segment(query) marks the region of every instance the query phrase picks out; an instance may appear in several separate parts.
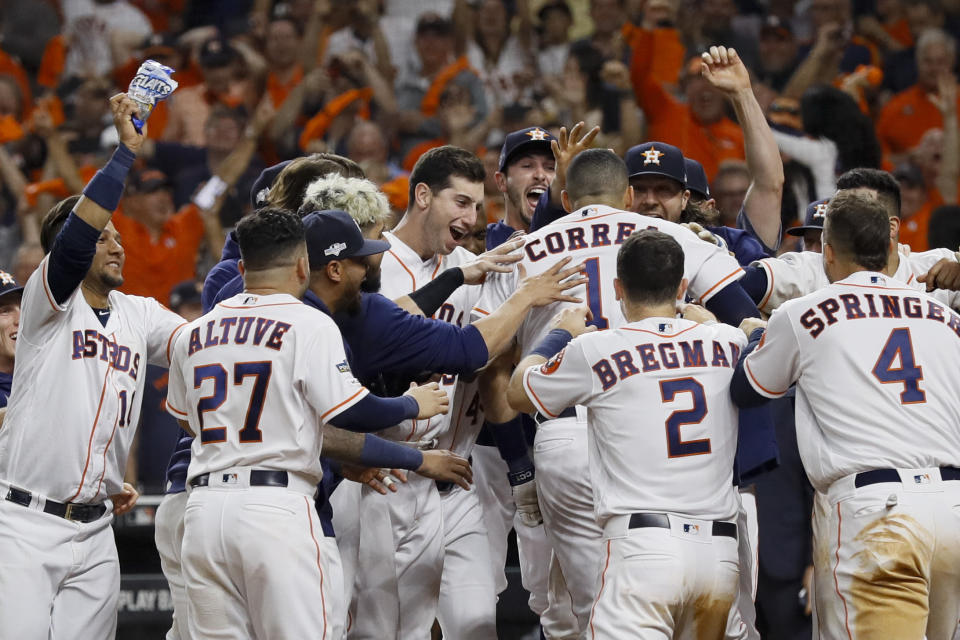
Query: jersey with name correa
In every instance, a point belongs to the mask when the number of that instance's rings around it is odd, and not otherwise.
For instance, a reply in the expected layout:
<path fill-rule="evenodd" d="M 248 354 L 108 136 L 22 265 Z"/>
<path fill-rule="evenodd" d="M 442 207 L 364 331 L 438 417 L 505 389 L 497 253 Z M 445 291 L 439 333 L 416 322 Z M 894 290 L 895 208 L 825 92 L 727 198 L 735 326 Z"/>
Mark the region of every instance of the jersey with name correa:
<path fill-rule="evenodd" d="M 13 387 L 0 437 L 0 480 L 60 502 L 99 502 L 121 491 L 126 462 L 139 420 L 147 363 L 167 367 L 171 341 L 184 320 L 154 300 L 111 291 L 108 296 L 111 312 L 105 326 L 83 296 L 80 285 L 61 305 L 55 301 L 48 279 L 48 255 L 26 283 L 21 302 L 22 315 L 17 342 Z"/>
<path fill-rule="evenodd" d="M 583 262 L 588 283 L 567 292 L 584 300 L 594 315 L 591 323 L 599 329 L 616 328 L 625 323 L 613 286 L 616 270 L 617 254 L 621 246 L 634 231 L 656 229 L 673 237 L 684 250 L 684 276 L 689 282 L 689 294 L 702 304 L 744 274 L 736 260 L 715 244 L 702 241 L 690 230 L 675 223 L 601 205 L 590 205 L 561 218 L 527 235 L 521 263 L 529 276 L 540 275 L 566 256 L 573 258 L 568 267 Z M 549 331 L 552 320 L 564 307 L 573 306 L 572 303 L 557 302 L 543 307 L 532 309 L 521 326 L 518 336 L 523 355 L 528 354 Z M 501 305 L 518 287 L 517 269 L 507 274 L 489 274 L 483 286 L 483 292 L 473 312 L 480 316 L 489 314 Z"/>
<path fill-rule="evenodd" d="M 669 318 L 648 318 L 611 330 L 581 335 L 545 364 L 528 368 L 522 379 L 528 396 L 544 416 L 557 416 L 564 408 L 578 404 L 587 406 L 590 465 L 597 517 L 601 526 L 609 517 L 637 512 L 669 512 L 701 519 L 725 520 L 734 517 L 739 507 L 732 475 L 737 443 L 737 411 L 730 398 L 729 385 L 740 351 L 748 343 L 742 331 L 723 324 L 704 325 L 689 320 Z"/>
<path fill-rule="evenodd" d="M 361 400 L 368 392 L 354 377 L 347 362 L 339 329 L 330 317 L 287 294 L 258 295 L 243 292 L 216 305 L 209 313 L 185 326 L 172 350 L 167 403 L 168 411 L 178 419 L 187 421 L 196 436 L 192 445 L 188 481 L 201 474 L 237 467 L 253 467 L 301 474 L 312 483 L 319 482 L 323 474 L 320 461 L 323 425 Z"/>
<path fill-rule="evenodd" d="M 833 482 L 847 475 L 877 468 L 916 468 L 960 465 L 960 397 L 956 383 L 956 365 L 960 360 L 960 316 L 935 299 L 885 275 L 873 272 L 858 272 L 813 294 L 784 303 L 774 312 L 758 348 L 744 359 L 746 377 L 757 392 L 771 398 L 782 396 L 796 380 L 796 420 L 799 451 L 812 485 L 824 493 Z"/>

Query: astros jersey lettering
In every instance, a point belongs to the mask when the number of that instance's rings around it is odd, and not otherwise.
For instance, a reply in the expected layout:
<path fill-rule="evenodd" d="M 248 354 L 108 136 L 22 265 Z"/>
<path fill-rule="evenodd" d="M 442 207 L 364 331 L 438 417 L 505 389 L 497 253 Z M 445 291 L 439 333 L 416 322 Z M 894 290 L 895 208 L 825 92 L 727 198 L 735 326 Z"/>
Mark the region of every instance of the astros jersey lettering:
<path fill-rule="evenodd" d="M 754 263 L 765 270 L 767 277 L 767 290 L 758 307 L 764 312 L 769 314 L 787 300 L 812 293 L 828 285 L 829 281 L 823 268 L 822 254 L 814 252 L 788 252 L 778 257 L 765 259 Z M 955 259 L 954 253 L 946 249 L 936 249 L 919 253 L 908 253 L 901 249 L 899 253 L 899 264 L 893 278 L 917 290 L 925 291 L 925 284 L 916 281 L 917 276 L 923 275 L 938 261 L 944 258 Z M 960 308 L 960 293 L 938 289 L 930 294 L 943 303 L 953 308 Z"/>
<path fill-rule="evenodd" d="M 526 236 L 523 258 L 520 262 L 531 276 L 544 272 L 565 256 L 573 257 L 571 265 L 583 260 L 588 285 L 572 289 L 569 293 L 585 300 L 593 315 L 592 323 L 600 329 L 620 327 L 625 322 L 614 294 L 613 280 L 616 276 L 616 258 L 620 247 L 634 231 L 652 228 L 674 237 L 684 250 L 685 261 L 684 276 L 689 280 L 689 293 L 703 304 L 727 284 L 741 277 L 743 272 L 734 258 L 718 246 L 703 241 L 686 228 L 670 222 L 600 205 L 591 205 L 568 215 Z M 525 356 L 549 330 L 551 320 L 567 303 L 556 303 L 531 310 L 518 332 L 518 338 Z M 480 300 L 474 310 L 478 315 L 486 315 L 498 308 L 517 287 L 517 275 L 516 270 L 509 274 L 490 274 L 485 282 Z"/>
<path fill-rule="evenodd" d="M 642 511 L 675 513 L 710 520 L 730 519 L 737 513 L 738 501 L 731 476 L 737 440 L 737 414 L 729 395 L 729 382 L 741 349 L 747 344 L 743 332 L 723 324 L 705 325 L 682 319 L 650 318 L 614 329 L 580 336 L 545 364 L 528 368 L 523 377 L 527 394 L 544 416 L 557 416 L 565 407 L 581 404 L 588 408 L 590 463 L 598 522 L 601 528 L 609 517 Z"/>
<path fill-rule="evenodd" d="M 127 458 L 139 419 L 147 363 L 167 367 L 171 342 L 184 320 L 152 299 L 110 291 L 108 299 L 112 311 L 104 327 L 78 287 L 62 306 L 55 302 L 47 278 L 49 256 L 27 281 L 21 302 L 22 316 L 17 342 L 13 389 L 0 437 L 0 479 L 60 502 L 99 502 L 121 491 Z M 42 457 L 27 454 L 39 443 L 47 443 Z M 58 380 L 58 390 L 36 384 L 36 380 Z"/>
<path fill-rule="evenodd" d="M 391 233 L 385 233 L 384 237 L 392 246 L 384 255 L 381 267 L 382 275 L 381 294 L 391 299 L 399 298 L 425 285 L 444 270 L 473 261 L 477 256 L 460 246 L 448 255 L 432 257 L 425 261 L 412 249 Z M 475 384 L 469 383 L 473 391 L 465 390 L 457 391 L 458 375 L 444 375 L 439 382 L 451 401 L 449 414 L 436 416 L 427 420 L 408 420 L 395 427 L 383 431 L 379 434 L 398 441 L 430 440 L 447 431 L 451 421 L 462 412 L 464 403 L 469 407 L 476 393 Z M 465 327 L 470 321 L 470 313 L 480 294 L 480 285 L 465 285 L 458 288 L 435 313 L 434 318 Z M 459 433 L 457 440 L 462 437 L 472 445 L 483 422 L 482 414 L 475 421 L 473 416 L 461 418 L 461 427 L 473 433 Z M 447 438 L 442 445 L 460 453 L 464 452 L 456 448 L 457 443 Z"/>
<path fill-rule="evenodd" d="M 915 468 L 960 465 L 960 406 L 956 385 L 956 363 L 960 361 L 960 316 L 933 298 L 883 274 L 861 271 L 812 294 L 784 303 L 771 317 L 761 345 L 745 359 L 744 369 L 755 391 L 769 398 L 782 396 L 796 379 L 796 419 L 799 450 L 812 485 L 823 493 L 835 480 L 850 474 L 876 468 Z M 869 403 L 856 401 L 863 396 L 872 398 Z"/>
<path fill-rule="evenodd" d="M 167 404 L 169 413 L 188 422 L 195 435 L 187 481 L 201 474 L 231 467 L 251 467 L 300 473 L 317 483 L 323 474 L 319 459 L 322 442 L 320 426 L 359 401 L 369 392 L 356 381 L 347 364 L 340 332 L 330 317 L 286 294 L 264 296 L 242 293 L 218 304 L 212 311 L 186 326 L 176 341 L 172 352 Z"/>

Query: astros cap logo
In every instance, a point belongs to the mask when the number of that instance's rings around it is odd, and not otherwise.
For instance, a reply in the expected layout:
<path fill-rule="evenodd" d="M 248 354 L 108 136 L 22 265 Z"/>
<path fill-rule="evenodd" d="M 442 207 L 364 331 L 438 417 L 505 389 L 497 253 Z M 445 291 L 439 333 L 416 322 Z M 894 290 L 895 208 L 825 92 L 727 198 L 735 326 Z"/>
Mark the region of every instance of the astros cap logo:
<path fill-rule="evenodd" d="M 545 141 L 547 138 L 547 132 L 544 131 L 538 128 L 534 129 L 534 130 L 526 132 L 526 135 L 530 136 L 532 141 Z"/>
<path fill-rule="evenodd" d="M 15 284 L 14 278 L 8 273 L 4 271 L 0 270 L 0 283 L 5 285 L 10 284 Z"/>
<path fill-rule="evenodd" d="M 654 147 L 643 152 L 644 160 L 644 166 L 652 163 L 653 164 L 660 165 L 659 157 L 666 155 L 663 152 L 657 151 Z"/>
<path fill-rule="evenodd" d="M 815 206 L 815 211 L 813 216 L 816 220 L 816 218 L 824 218 L 827 212 L 828 207 L 828 203 L 820 203 Z"/>

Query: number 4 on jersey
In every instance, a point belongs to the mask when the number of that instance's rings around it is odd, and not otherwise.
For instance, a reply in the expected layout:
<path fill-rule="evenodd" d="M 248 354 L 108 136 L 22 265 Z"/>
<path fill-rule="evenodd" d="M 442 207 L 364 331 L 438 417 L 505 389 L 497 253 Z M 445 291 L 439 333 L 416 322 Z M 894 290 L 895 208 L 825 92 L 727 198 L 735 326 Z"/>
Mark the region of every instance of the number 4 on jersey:
<path fill-rule="evenodd" d="M 883 384 L 889 384 L 898 383 L 903 384 L 904 388 L 900 395 L 901 404 L 914 404 L 926 402 L 925 392 L 920 388 L 919 382 L 923 379 L 923 372 L 922 367 L 916 364 L 910 332 L 909 328 L 897 328 L 891 332 L 872 371 L 873 375 Z M 894 368 L 895 363 L 899 363 L 899 367 Z"/>

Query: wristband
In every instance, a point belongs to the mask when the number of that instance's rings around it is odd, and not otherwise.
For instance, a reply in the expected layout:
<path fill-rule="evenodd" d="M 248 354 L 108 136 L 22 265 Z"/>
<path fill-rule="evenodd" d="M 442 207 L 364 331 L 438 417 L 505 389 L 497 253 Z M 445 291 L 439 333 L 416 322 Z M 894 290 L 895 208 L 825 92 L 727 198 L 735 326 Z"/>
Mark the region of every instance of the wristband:
<path fill-rule="evenodd" d="M 525 454 L 522 458 L 508 462 L 508 479 L 511 486 L 515 486 L 532 481 L 535 477 L 535 469 L 533 461 Z"/>
<path fill-rule="evenodd" d="M 423 464 L 423 456 L 422 452 L 414 448 L 396 443 L 370 434 L 366 434 L 359 462 L 361 466 L 395 469 L 403 469 L 415 471 Z"/>
<path fill-rule="evenodd" d="M 568 331 L 561 329 L 553 329 L 547 335 L 537 346 L 531 353 L 531 355 L 539 355 L 547 359 L 551 358 L 564 348 L 572 339 L 572 335 Z"/>
<path fill-rule="evenodd" d="M 111 213 L 117 209 L 124 190 L 124 182 L 135 158 L 135 154 L 122 143 L 120 143 L 110 160 L 102 169 L 97 172 L 83 190 L 83 195 Z"/>
<path fill-rule="evenodd" d="M 408 295 L 417 305 L 426 317 L 432 316 L 454 291 L 464 283 L 464 274 L 461 268 L 457 267 L 446 270 L 428 284 Z"/>

